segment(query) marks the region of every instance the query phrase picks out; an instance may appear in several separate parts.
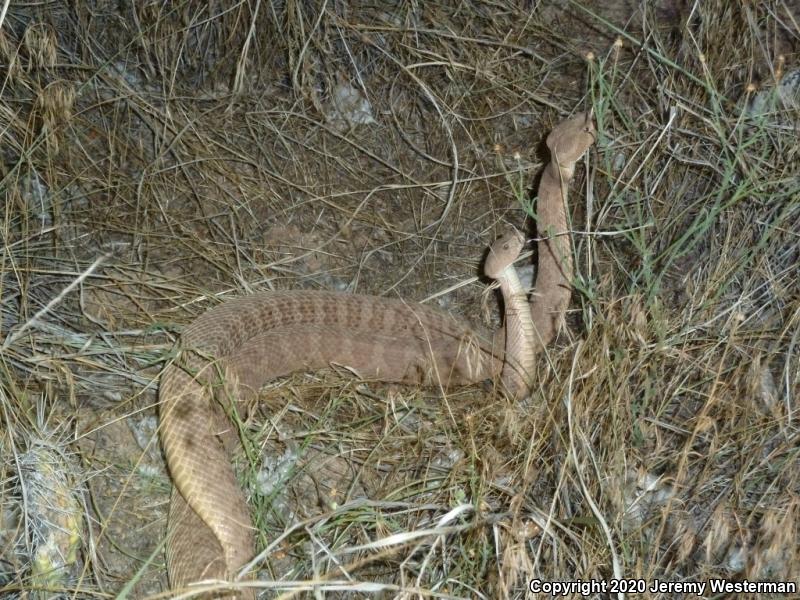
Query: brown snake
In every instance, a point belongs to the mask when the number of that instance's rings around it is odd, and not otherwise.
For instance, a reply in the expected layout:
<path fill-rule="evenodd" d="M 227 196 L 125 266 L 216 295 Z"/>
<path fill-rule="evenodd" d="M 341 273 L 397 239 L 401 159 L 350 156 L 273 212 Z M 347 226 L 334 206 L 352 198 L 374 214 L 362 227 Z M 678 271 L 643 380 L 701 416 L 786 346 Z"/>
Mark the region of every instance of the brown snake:
<path fill-rule="evenodd" d="M 546 139 L 552 158 L 544 170 L 538 191 L 538 270 L 535 295 L 530 305 L 511 266 L 522 245 L 519 234 L 501 237 L 492 246 L 485 266 L 488 277 L 499 278 L 506 305 L 505 327 L 491 335 L 432 307 L 394 299 L 327 292 L 269 292 L 231 299 L 203 314 L 183 332 L 177 358 L 164 369 L 160 386 L 160 436 L 174 484 L 167 536 L 167 565 L 171 588 L 176 592 L 200 580 L 232 581 L 255 552 L 252 525 L 247 505 L 230 464 L 230 454 L 240 442 L 221 406 L 230 406 L 229 399 L 253 394 L 268 380 L 300 370 L 322 369 L 333 363 L 345 364 L 367 379 L 418 384 L 462 385 L 500 376 L 513 397 L 527 394 L 536 352 L 555 337 L 569 302 L 574 267 L 565 205 L 567 186 L 576 162 L 594 141 L 595 135 L 591 112 L 560 123 Z M 226 589 L 220 585 L 215 595 L 203 597 L 255 598 L 254 588 Z"/>

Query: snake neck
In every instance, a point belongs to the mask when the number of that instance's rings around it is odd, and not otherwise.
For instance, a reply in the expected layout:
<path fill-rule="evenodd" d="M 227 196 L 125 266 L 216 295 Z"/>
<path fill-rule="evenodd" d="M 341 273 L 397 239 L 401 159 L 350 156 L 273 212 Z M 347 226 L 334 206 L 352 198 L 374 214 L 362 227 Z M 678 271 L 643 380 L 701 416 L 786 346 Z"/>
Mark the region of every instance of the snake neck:
<path fill-rule="evenodd" d="M 574 165 L 563 165 L 560 169 L 554 156 L 543 172 L 538 191 L 537 221 L 538 245 L 538 270 L 534 297 L 531 307 L 532 318 L 538 337 L 538 343 L 542 346 L 549 344 L 557 333 L 570 300 L 574 270 L 570 235 L 567 222 L 566 205 L 568 184 L 574 170 Z"/>

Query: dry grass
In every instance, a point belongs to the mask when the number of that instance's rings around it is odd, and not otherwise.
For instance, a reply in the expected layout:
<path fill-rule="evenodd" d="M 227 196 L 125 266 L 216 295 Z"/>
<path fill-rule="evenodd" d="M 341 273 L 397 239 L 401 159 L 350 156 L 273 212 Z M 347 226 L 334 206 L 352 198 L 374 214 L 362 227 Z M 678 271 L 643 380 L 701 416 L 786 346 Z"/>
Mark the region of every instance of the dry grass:
<path fill-rule="evenodd" d="M 0 29 L 2 165 L 0 348 L 0 597 L 155 597 L 165 589 L 162 548 L 169 483 L 154 433 L 157 377 L 182 326 L 226 297 L 256 289 L 334 289 L 431 301 L 473 320 L 482 320 L 477 261 L 503 222 L 523 225 L 530 186 L 546 158 L 541 141 L 552 125 L 573 110 L 594 106 L 600 137 L 571 190 L 578 272 L 568 330 L 539 362 L 538 385 L 530 402 L 515 406 L 482 388 L 449 391 L 397 389 L 354 381 L 346 372 L 300 375 L 265 389 L 263 403 L 240 423 L 248 451 L 243 464 L 265 552 L 257 567 L 268 597 L 525 598 L 528 580 L 561 581 L 622 578 L 694 582 L 717 578 L 800 582 L 800 445 L 798 439 L 800 376 L 800 188 L 798 40 L 800 16 L 784 1 L 644 4 L 633 16 L 572 1 L 558 8 L 517 2 L 415 3 L 278 3 L 137 3 L 118 12 L 115 4 L 9 8 Z M 82 505 L 85 529 L 78 562 L 72 562 L 64 518 L 74 513 Z M 64 545 L 43 568 L 58 569 L 51 580 L 36 571 L 35 547 L 51 534 Z M 29 480 L 41 484 L 59 461 L 57 484 L 32 513 Z M 57 494 L 65 486 L 75 489 L 77 501 Z"/>

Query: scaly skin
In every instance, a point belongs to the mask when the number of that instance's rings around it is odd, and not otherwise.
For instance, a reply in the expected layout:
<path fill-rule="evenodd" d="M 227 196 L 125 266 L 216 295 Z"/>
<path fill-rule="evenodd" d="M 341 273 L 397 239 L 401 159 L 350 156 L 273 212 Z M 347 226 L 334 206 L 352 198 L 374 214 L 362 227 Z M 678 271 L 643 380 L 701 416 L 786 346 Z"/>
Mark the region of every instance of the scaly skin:
<path fill-rule="evenodd" d="M 590 114 L 573 118 L 557 126 L 546 140 L 553 157 L 544 172 L 539 190 L 539 234 L 556 233 L 539 242 L 539 266 L 535 299 L 528 314 L 523 293 L 511 264 L 521 248 L 520 236 L 499 238 L 489 255 L 499 260 L 492 272 L 499 278 L 506 305 L 505 328 L 492 336 L 431 307 L 382 298 L 320 292 L 283 292 L 259 294 L 230 300 L 205 313 L 185 330 L 177 358 L 165 368 L 160 385 L 160 436 L 174 484 L 167 538 L 167 564 L 172 591 L 186 590 L 189 583 L 211 579 L 230 581 L 254 554 L 252 526 L 245 498 L 235 479 L 228 456 L 239 442 L 215 397 L 240 397 L 255 391 L 268 380 L 297 370 L 326 368 L 331 362 L 346 364 L 364 376 L 385 381 L 419 384 L 460 385 L 497 377 L 501 372 L 504 383 L 514 397 L 528 393 L 535 352 L 554 337 L 569 301 L 573 271 L 565 208 L 566 187 L 576 162 L 595 139 Z M 222 585 L 203 597 L 255 599 L 255 589 Z"/>
<path fill-rule="evenodd" d="M 531 314 L 537 337 L 536 343 L 538 348 L 548 345 L 555 337 L 566 313 L 571 295 L 574 269 L 570 232 L 568 228 L 566 202 L 569 182 L 573 175 L 576 163 L 594 142 L 596 135 L 592 112 L 579 114 L 557 125 L 547 137 L 546 143 L 551 153 L 551 161 L 546 165 L 538 189 L 537 220 L 538 238 L 538 268 L 534 300 L 531 304 Z"/>

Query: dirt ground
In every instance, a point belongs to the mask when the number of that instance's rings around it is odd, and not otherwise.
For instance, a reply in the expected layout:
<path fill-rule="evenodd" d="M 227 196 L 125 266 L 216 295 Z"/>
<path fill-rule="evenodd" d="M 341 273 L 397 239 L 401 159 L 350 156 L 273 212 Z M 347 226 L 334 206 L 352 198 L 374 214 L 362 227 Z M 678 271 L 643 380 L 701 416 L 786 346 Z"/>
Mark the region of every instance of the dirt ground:
<path fill-rule="evenodd" d="M 798 396 L 800 389 L 800 8 L 789 2 L 504 2 L 188 2 L 10 4 L 0 23 L 2 174 L 0 298 L 0 598 L 170 598 L 163 552 L 171 484 L 158 440 L 158 378 L 184 328 L 205 310 L 231 297 L 259 290 L 318 289 L 419 300 L 491 328 L 502 322 L 496 295 L 479 269 L 488 244 L 510 223 L 525 231 L 534 254 L 519 265 L 528 283 L 535 278 L 535 183 L 549 157 L 543 140 L 556 122 L 592 107 L 599 131 L 596 145 L 577 169 L 569 200 L 577 274 L 565 329 L 541 357 L 532 398 L 513 403 L 487 384 L 452 390 L 420 389 L 361 381 L 343 365 L 271 382 L 242 422 L 245 455 L 236 461 L 266 556 L 258 568 L 264 598 L 546 598 L 529 590 L 528 581 L 646 582 L 648 590 L 629 598 L 726 597 L 724 593 L 648 589 L 656 582 L 777 584 L 736 597 L 800 597 L 780 590 L 800 583 L 800 458 Z M 609 589 L 585 597 L 623 597 Z"/>

